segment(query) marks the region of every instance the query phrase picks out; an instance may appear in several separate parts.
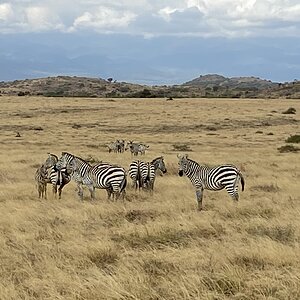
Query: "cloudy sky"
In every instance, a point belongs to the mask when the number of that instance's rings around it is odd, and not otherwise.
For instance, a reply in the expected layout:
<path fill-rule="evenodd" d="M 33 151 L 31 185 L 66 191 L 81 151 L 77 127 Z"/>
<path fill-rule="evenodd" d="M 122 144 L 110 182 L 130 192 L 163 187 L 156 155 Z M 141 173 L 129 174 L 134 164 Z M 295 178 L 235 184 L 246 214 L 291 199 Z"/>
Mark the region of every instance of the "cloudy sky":
<path fill-rule="evenodd" d="M 0 80 L 9 80 L 60 75 L 72 75 L 98 77 L 150 84 L 170 84 L 183 82 L 207 73 L 217 73 L 226 76 L 255 76 L 276 81 L 289 81 L 300 78 L 300 0 L 112 0 L 108 1 L 102 0 L 0 0 Z"/>

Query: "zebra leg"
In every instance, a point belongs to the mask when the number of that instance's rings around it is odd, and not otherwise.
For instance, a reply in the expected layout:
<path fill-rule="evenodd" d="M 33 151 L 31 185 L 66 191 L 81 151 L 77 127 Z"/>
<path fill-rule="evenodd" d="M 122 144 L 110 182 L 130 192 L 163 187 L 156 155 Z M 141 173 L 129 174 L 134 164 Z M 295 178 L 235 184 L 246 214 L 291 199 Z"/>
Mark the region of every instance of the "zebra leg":
<path fill-rule="evenodd" d="M 203 188 L 198 189 L 196 190 L 196 194 L 198 206 L 198 210 L 200 211 L 204 208 L 202 206 L 203 192 Z"/>
<path fill-rule="evenodd" d="M 236 203 L 239 200 L 238 187 L 239 186 L 227 186 L 225 187 L 228 193 L 232 198 Z"/>
<path fill-rule="evenodd" d="M 65 182 L 64 182 L 61 184 L 60 185 L 58 189 L 59 199 L 61 199 L 62 190 L 65 185 Z"/>
<path fill-rule="evenodd" d="M 57 192 L 57 187 L 56 183 L 54 184 L 52 184 L 52 191 L 55 198 L 56 198 Z"/>
<path fill-rule="evenodd" d="M 150 182 L 150 194 L 153 195 L 154 187 L 154 180 Z"/>
<path fill-rule="evenodd" d="M 78 196 L 79 196 L 81 201 L 83 201 L 83 189 L 81 184 L 79 182 L 77 185 L 77 190 Z"/>
<path fill-rule="evenodd" d="M 107 190 L 106 188 L 107 196 L 107 200 L 109 201 L 111 197 L 112 192 L 110 188 L 108 188 Z"/>
<path fill-rule="evenodd" d="M 43 185 L 44 195 L 44 197 L 47 201 L 47 185 L 46 181 Z"/>
<path fill-rule="evenodd" d="M 91 198 L 93 200 L 95 200 L 95 189 L 93 185 L 89 185 L 88 188 L 90 192 Z"/>

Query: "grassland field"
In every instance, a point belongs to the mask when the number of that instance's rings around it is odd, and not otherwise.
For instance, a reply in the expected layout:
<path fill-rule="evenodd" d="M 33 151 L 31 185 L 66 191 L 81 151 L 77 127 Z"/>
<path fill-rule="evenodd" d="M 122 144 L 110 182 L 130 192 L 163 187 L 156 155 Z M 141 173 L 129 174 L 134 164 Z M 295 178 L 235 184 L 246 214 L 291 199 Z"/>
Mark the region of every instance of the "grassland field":
<path fill-rule="evenodd" d="M 135 300 L 174 299 L 244 299 L 300 299 L 300 153 L 279 153 L 277 148 L 285 144 L 285 139 L 300 132 L 300 100 L 188 99 L 176 99 L 170 102 L 163 99 L 113 99 L 9 97 L 1 96 L 0 140 L 1 144 L 0 161 L 0 299 L 78 299 L 82 300 L 113 299 Z M 96 201 L 92 202 L 86 189 L 83 203 L 79 202 L 73 181 L 64 188 L 61 200 L 55 198 L 48 184 L 48 200 L 38 198 L 34 180 L 35 169 L 47 158 L 48 151 L 59 156 L 63 150 L 84 158 L 113 162 L 128 168 L 132 158 L 129 151 L 121 154 L 109 153 L 104 145 L 117 139 L 133 140 L 147 143 L 150 147 L 143 159 L 150 160 L 160 155 L 164 156 L 168 173 L 157 178 L 153 197 L 143 191 L 139 192 L 132 189 L 129 181 L 126 201 L 107 202 L 105 190 L 96 190 Z M 240 193 L 240 202 L 234 203 L 226 191 L 214 192 L 205 191 L 203 201 L 204 211 L 197 211 L 194 189 L 188 179 L 177 175 L 177 153 L 173 145 L 190 147 L 189 157 L 201 163 L 212 165 L 231 162 L 241 169 L 246 181 L 245 191 Z M 298 110 L 294 116 L 281 114 L 290 106 Z M 22 137 L 15 137 L 17 131 Z"/>

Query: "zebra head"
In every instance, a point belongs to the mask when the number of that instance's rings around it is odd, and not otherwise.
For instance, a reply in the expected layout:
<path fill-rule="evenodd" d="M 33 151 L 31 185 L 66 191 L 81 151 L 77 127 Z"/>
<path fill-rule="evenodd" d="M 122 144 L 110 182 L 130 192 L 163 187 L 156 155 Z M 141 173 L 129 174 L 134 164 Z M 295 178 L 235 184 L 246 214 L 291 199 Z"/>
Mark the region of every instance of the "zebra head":
<path fill-rule="evenodd" d="M 155 159 L 151 162 L 154 166 L 156 170 L 158 169 L 163 173 L 165 174 L 167 171 L 164 161 L 164 157 L 162 156 L 160 157 L 159 157 Z"/>
<path fill-rule="evenodd" d="M 134 142 L 130 140 L 130 141 L 127 142 L 125 149 L 125 151 L 129 150 L 133 143 Z"/>
<path fill-rule="evenodd" d="M 55 165 L 55 169 L 59 171 L 63 170 L 61 169 L 66 169 L 68 174 L 72 173 L 75 169 L 76 171 L 76 161 L 74 155 L 71 154 L 66 152 L 62 152 L 62 155 Z"/>
<path fill-rule="evenodd" d="M 183 154 L 183 155 L 178 154 L 177 156 L 179 160 L 178 164 L 179 168 L 178 174 L 182 177 L 184 174 L 187 167 L 188 160 L 188 156 L 187 154 Z"/>
<path fill-rule="evenodd" d="M 45 162 L 44 164 L 47 169 L 51 167 L 55 166 L 56 162 L 57 164 L 58 158 L 55 154 L 48 153 L 48 157 Z"/>

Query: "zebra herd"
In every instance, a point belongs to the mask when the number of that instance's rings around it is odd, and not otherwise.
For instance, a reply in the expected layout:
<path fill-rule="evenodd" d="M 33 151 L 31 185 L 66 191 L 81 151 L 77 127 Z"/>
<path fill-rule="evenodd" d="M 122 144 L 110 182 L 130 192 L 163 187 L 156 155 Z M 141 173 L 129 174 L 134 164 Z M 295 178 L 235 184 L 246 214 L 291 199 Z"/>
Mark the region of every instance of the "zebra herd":
<path fill-rule="evenodd" d="M 77 185 L 77 191 L 81 200 L 83 200 L 83 186 L 87 186 L 90 192 L 92 199 L 95 199 L 95 189 L 105 189 L 107 193 L 108 199 L 124 199 L 126 194 L 127 176 L 126 170 L 121 166 L 109 163 L 103 162 L 92 165 L 83 159 L 67 152 L 63 152 L 60 158 L 53 154 L 47 154 L 49 155 L 45 162 L 36 170 L 35 178 L 39 197 L 46 197 L 46 189 L 47 183 L 51 183 L 53 187 L 53 193 L 56 194 L 58 188 L 60 199 L 63 187 L 73 179 Z M 238 189 L 239 182 L 241 182 L 242 192 L 246 183 L 240 170 L 236 166 L 227 164 L 211 167 L 205 165 L 201 165 L 190 159 L 186 155 L 177 155 L 178 159 L 178 176 L 186 175 L 190 180 L 195 189 L 198 206 L 198 210 L 202 210 L 203 190 L 219 191 L 225 188 L 234 201 L 238 201 L 239 198 Z M 150 162 L 146 162 L 141 160 L 133 160 L 129 167 L 128 174 L 132 181 L 132 187 L 136 189 L 146 189 L 152 196 L 157 171 L 160 170 L 163 174 L 167 172 L 163 155 L 154 159 Z"/>
<path fill-rule="evenodd" d="M 39 198 L 46 198 L 47 183 L 51 183 L 53 187 L 53 193 L 57 194 L 57 186 L 59 186 L 59 198 L 61 198 L 62 188 L 73 179 L 77 185 L 77 191 L 81 200 L 83 200 L 83 186 L 87 186 L 90 192 L 92 199 L 95 199 L 95 189 L 104 189 L 107 191 L 108 199 L 114 199 L 125 198 L 125 190 L 127 183 L 127 171 L 122 167 L 114 164 L 103 162 L 93 165 L 81 158 L 67 152 L 63 152 L 60 159 L 55 155 L 50 153 L 46 161 L 36 170 L 35 177 Z M 129 175 L 132 180 L 132 186 L 139 187 L 148 190 L 153 193 L 156 172 L 159 168 L 163 174 L 167 172 L 163 157 L 159 157 L 150 162 L 133 161 L 129 169 Z"/>
<path fill-rule="evenodd" d="M 113 152 L 114 153 L 123 153 L 124 151 L 129 150 L 130 151 L 132 156 L 138 156 L 139 152 L 141 155 L 145 155 L 146 151 L 149 147 L 150 146 L 143 143 L 136 143 L 132 141 L 133 140 L 127 142 L 126 147 L 125 144 L 125 140 L 116 140 L 116 141 L 106 145 L 109 153 Z"/>

